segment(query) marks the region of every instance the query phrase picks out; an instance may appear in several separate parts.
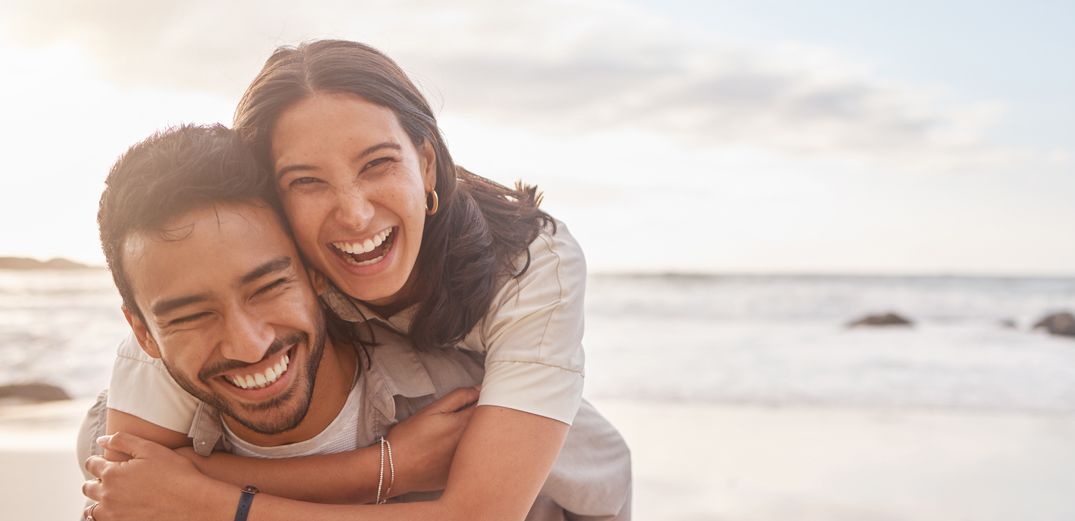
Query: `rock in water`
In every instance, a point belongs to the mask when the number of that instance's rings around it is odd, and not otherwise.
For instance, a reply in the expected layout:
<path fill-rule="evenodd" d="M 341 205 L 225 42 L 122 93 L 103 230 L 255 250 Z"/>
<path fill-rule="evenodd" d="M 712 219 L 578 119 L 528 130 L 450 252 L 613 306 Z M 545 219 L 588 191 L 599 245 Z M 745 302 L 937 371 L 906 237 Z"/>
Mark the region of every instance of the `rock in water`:
<path fill-rule="evenodd" d="M 1064 336 L 1075 337 L 1075 316 L 1068 312 L 1050 314 L 1041 319 L 1034 325 L 1034 329 L 1045 328 L 1050 334 Z"/>
<path fill-rule="evenodd" d="M 898 314 L 889 312 L 882 314 L 870 315 L 860 318 L 849 323 L 847 327 L 867 327 L 890 326 L 909 326 L 913 325 L 912 321 Z"/>
<path fill-rule="evenodd" d="M 30 401 L 44 401 L 67 400 L 71 398 L 65 390 L 57 386 L 41 383 L 31 383 L 27 384 L 17 384 L 0 386 L 0 399 L 12 399 Z"/>

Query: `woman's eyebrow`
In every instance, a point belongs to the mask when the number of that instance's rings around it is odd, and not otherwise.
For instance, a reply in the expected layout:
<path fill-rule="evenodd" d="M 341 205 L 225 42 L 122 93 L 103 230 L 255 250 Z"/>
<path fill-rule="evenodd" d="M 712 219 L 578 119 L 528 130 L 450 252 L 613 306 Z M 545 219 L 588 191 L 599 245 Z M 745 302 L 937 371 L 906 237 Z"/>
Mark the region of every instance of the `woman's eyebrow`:
<path fill-rule="evenodd" d="M 383 142 L 366 148 L 355 156 L 356 161 L 361 159 L 373 153 L 383 149 L 389 149 L 401 152 L 402 148 L 398 143 L 392 142 Z M 317 170 L 316 166 L 304 164 L 288 165 L 278 170 L 275 177 L 279 179 L 288 173 L 295 171 Z"/>
<path fill-rule="evenodd" d="M 398 143 L 392 142 L 383 142 L 378 144 L 368 147 L 355 156 L 355 160 L 359 160 L 373 153 L 383 149 L 390 149 L 401 152 L 402 148 Z"/>

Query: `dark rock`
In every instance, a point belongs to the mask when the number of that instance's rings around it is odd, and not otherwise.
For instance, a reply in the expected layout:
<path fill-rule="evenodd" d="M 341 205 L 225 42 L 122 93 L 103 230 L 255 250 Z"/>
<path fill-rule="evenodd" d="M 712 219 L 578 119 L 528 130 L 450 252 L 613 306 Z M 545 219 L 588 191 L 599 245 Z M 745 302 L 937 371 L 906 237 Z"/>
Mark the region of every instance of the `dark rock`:
<path fill-rule="evenodd" d="M 1075 337 L 1075 316 L 1068 312 L 1061 312 L 1047 315 L 1033 325 L 1034 329 L 1044 328 L 1051 334 L 1055 335 Z"/>
<path fill-rule="evenodd" d="M 850 322 L 847 326 L 851 328 L 858 327 L 898 326 L 909 326 L 913 325 L 912 321 L 898 314 L 889 312 L 883 314 L 869 315 Z"/>
<path fill-rule="evenodd" d="M 998 325 L 1003 328 L 1012 329 L 1017 329 L 1019 324 L 1013 319 L 1008 318 L 1006 319 L 1002 319 L 998 321 Z"/>
<path fill-rule="evenodd" d="M 40 383 L 30 383 L 28 384 L 22 384 L 4 385 L 0 386 L 0 399 L 12 399 L 30 401 L 44 401 L 67 400 L 72 398 L 65 390 L 57 386 Z"/>

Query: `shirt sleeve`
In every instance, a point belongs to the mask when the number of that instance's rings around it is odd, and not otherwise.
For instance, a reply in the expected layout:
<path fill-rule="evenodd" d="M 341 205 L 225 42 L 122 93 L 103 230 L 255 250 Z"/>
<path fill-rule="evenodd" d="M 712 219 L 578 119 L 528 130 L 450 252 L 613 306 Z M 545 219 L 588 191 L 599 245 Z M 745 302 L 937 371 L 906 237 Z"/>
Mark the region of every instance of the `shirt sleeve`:
<path fill-rule="evenodd" d="M 495 297 L 488 314 L 461 347 L 485 352 L 485 371 L 479 405 L 497 405 L 547 417 L 570 425 L 580 405 L 583 386 L 584 358 L 582 344 L 586 266 L 582 250 L 563 224 L 558 222 L 556 232 L 545 230 L 529 246 L 529 267 L 521 277 L 508 279 Z"/>
<path fill-rule="evenodd" d="M 199 402 L 175 383 L 160 360 L 151 357 L 142 350 L 133 335 L 129 335 L 119 346 L 112 374 L 108 396 L 108 407 L 137 417 L 165 428 L 185 434 L 189 432 Z"/>

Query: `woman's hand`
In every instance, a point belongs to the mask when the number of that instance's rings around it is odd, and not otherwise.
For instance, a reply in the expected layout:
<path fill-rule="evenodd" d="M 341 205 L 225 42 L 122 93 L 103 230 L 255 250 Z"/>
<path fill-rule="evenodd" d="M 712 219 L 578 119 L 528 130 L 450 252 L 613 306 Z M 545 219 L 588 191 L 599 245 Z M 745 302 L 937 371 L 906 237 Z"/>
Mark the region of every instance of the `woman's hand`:
<path fill-rule="evenodd" d="M 422 409 L 409 418 L 391 428 L 387 438 L 391 445 L 396 469 L 396 480 L 392 487 L 392 496 L 408 492 L 438 490 L 445 488 L 449 469 L 457 446 L 474 410 L 479 394 L 478 387 L 459 388 Z"/>
<path fill-rule="evenodd" d="M 117 433 L 100 439 L 99 444 L 108 451 L 129 456 L 126 461 L 111 461 L 99 456 L 91 456 L 85 463 L 86 468 L 96 479 L 85 482 L 82 489 L 85 496 L 99 504 L 91 512 L 97 521 L 119 521 L 152 519 L 162 521 L 197 519 L 205 518 L 195 509 L 213 494 L 219 495 L 234 487 L 215 481 L 201 474 L 192 462 L 168 448 L 127 433 Z"/>

